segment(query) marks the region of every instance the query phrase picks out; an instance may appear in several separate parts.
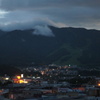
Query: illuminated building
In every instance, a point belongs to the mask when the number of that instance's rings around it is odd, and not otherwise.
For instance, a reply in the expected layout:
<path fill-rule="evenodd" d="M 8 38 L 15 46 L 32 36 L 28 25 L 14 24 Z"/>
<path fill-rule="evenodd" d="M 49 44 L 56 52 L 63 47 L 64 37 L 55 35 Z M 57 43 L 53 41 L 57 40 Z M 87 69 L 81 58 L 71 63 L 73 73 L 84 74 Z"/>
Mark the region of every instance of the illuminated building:
<path fill-rule="evenodd" d="M 24 83 L 28 83 L 30 82 L 26 79 L 21 78 L 21 76 L 15 76 L 17 77 L 13 78 L 13 82 L 16 83 L 20 83 L 18 84 Z"/>

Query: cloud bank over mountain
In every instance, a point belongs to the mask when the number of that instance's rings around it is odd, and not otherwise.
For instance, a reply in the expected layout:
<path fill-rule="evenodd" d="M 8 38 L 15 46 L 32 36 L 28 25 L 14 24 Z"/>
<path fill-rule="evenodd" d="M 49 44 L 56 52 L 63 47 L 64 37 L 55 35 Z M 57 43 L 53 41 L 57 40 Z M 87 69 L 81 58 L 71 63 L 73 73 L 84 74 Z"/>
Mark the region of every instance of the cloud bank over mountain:
<path fill-rule="evenodd" d="M 70 0 L 33 0 L 0 0 L 0 29 L 8 31 L 18 29 L 27 29 L 36 27 L 38 25 L 50 25 L 58 27 L 81 27 L 99 29 L 100 25 L 100 12 L 99 14 L 100 8 L 100 1 L 98 0 L 74 0 L 76 1 Z"/>

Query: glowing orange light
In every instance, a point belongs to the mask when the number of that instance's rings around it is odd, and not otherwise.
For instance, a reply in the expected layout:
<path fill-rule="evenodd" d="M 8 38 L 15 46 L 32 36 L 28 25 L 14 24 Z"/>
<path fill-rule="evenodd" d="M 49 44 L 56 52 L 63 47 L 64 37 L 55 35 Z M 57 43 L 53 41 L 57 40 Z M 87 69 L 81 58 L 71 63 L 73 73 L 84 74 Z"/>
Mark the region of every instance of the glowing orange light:
<path fill-rule="evenodd" d="M 21 79 L 21 76 L 17 76 L 17 79 Z"/>
<path fill-rule="evenodd" d="M 97 85 L 100 86 L 100 83 Z"/>
<path fill-rule="evenodd" d="M 24 83 L 23 80 L 19 80 L 19 83 Z"/>

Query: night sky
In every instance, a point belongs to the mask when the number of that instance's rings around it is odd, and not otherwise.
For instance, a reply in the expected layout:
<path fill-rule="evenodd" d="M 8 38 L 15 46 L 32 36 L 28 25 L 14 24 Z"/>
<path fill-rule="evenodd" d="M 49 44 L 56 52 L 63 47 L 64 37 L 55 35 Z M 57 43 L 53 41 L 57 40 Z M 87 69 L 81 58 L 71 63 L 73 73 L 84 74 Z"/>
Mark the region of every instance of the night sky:
<path fill-rule="evenodd" d="M 100 23 L 100 0 L 0 0 L 0 29 L 5 30 L 25 29 L 33 28 L 35 27 L 39 28 L 38 25 L 52 25 L 58 27 L 83 27 L 89 29 L 98 29 L 99 31 Z M 45 28 L 47 28 L 46 26 Z"/>

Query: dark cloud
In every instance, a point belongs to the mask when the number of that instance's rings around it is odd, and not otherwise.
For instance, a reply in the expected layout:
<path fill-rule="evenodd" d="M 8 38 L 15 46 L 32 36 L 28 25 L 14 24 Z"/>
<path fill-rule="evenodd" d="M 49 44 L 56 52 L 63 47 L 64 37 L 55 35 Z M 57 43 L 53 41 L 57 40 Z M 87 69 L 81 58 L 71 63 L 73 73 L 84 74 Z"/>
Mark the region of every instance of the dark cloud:
<path fill-rule="evenodd" d="M 6 10 L 10 10 L 23 9 L 36 9 L 48 7 L 58 6 L 62 6 L 62 4 L 66 1 L 64 0 L 55 0 L 57 1 L 51 0 L 39 0 L 41 1 L 35 0 L 1 0 L 1 8 Z"/>
<path fill-rule="evenodd" d="M 69 26 L 74 27 L 79 27 L 92 28 L 99 29 L 100 25 L 100 12 L 99 14 L 100 6 L 100 0 L 1 0 L 0 3 L 0 28 L 4 30 L 24 29 L 29 28 L 33 28 L 39 25 L 51 25 L 59 27 L 65 27 Z"/>
<path fill-rule="evenodd" d="M 92 7 L 90 8 L 95 7 L 95 8 L 99 7 L 100 9 L 100 0 L 74 0 L 76 1 L 70 0 L 54 0 L 56 1 L 52 0 L 1 0 L 1 8 L 5 9 L 6 10 L 13 10 L 20 9 L 24 9 L 28 8 L 29 9 L 39 8 L 43 7 L 41 8 L 46 7 L 56 7 L 54 6 L 59 7 L 73 7 L 77 6 L 84 7 Z"/>

